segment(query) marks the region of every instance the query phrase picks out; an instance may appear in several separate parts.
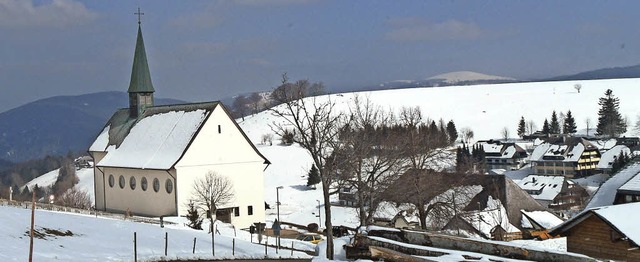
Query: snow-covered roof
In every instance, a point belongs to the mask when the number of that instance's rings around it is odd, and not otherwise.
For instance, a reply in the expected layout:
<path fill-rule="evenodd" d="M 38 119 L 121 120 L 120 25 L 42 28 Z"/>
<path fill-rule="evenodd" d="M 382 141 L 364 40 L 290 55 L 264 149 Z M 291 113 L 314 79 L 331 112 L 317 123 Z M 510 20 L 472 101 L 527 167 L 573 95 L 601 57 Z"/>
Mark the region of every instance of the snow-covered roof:
<path fill-rule="evenodd" d="M 530 175 L 518 182 L 518 186 L 524 190 L 530 193 L 533 198 L 537 200 L 552 200 L 559 194 L 562 189 L 565 178 L 562 176 L 550 176 L 534 175 Z M 532 194 L 533 191 L 541 193 L 539 194 Z"/>
<path fill-rule="evenodd" d="M 580 157 L 586 149 L 596 149 L 590 142 L 582 138 L 574 137 L 568 138 L 561 138 L 565 140 L 560 140 L 552 142 L 546 142 L 536 147 L 531 155 L 531 161 L 542 161 L 547 160 L 569 162 L 574 162 L 578 161 Z"/>
<path fill-rule="evenodd" d="M 637 174 L 634 176 L 621 186 L 618 190 L 621 191 L 635 191 L 640 192 L 640 175 L 638 174 Z"/>
<path fill-rule="evenodd" d="M 638 246 L 640 243 L 640 228 L 637 224 L 636 220 L 630 219 L 629 215 L 640 213 L 640 202 L 632 203 L 592 208 L 584 211 L 554 228 L 550 233 L 555 234 L 565 232 L 593 214 L 607 222 L 610 226 L 618 231 Z"/>
<path fill-rule="evenodd" d="M 526 219 L 522 219 L 522 228 L 533 228 L 532 222 L 546 229 L 550 229 L 562 223 L 564 221 L 552 213 L 547 211 L 530 211 L 530 212 L 522 210 L 521 212 Z"/>
<path fill-rule="evenodd" d="M 497 141 L 489 140 L 491 141 L 481 141 L 477 142 L 482 146 L 487 158 L 496 158 L 496 157 L 509 159 L 514 157 L 517 152 L 521 152 L 526 153 L 526 151 L 518 145 L 514 143 L 504 143 Z"/>
<path fill-rule="evenodd" d="M 603 169 L 607 169 L 612 168 L 613 161 L 620 155 L 620 152 L 624 152 L 626 154 L 630 154 L 630 150 L 627 146 L 623 145 L 616 145 L 608 150 L 601 154 L 600 160 L 598 164 L 598 168 Z"/>
<path fill-rule="evenodd" d="M 597 192 L 593 196 L 588 204 L 586 208 L 592 208 L 611 205 L 613 204 L 616 193 L 619 188 L 637 174 L 640 173 L 640 164 L 634 163 L 616 174 L 601 185 Z"/>
<path fill-rule="evenodd" d="M 467 223 L 485 236 L 490 238 L 492 229 L 499 225 L 506 231 L 510 233 L 521 232 L 517 227 L 510 223 L 507 211 L 498 199 L 493 199 L 490 195 L 487 204 L 487 208 L 481 211 L 471 212 L 460 217 L 467 222 Z"/>
<path fill-rule="evenodd" d="M 217 108 L 227 111 L 219 101 L 176 105 L 156 106 L 148 108 L 137 118 L 129 118 L 129 108 L 121 109 L 115 112 L 91 146 L 90 151 L 108 153 L 95 166 L 100 166 L 166 170 L 171 168 L 182 156 L 191 142 L 210 114 Z M 252 146 L 258 155 L 264 159 L 266 163 L 270 163 L 257 149 L 238 125 L 242 134 Z"/>
<path fill-rule="evenodd" d="M 200 109 L 192 111 L 173 111 L 151 115 L 141 119 L 135 124 L 119 146 L 111 145 L 107 147 L 107 154 L 97 165 L 102 166 L 123 167 L 147 169 L 161 169 L 163 170 L 171 168 L 179 159 L 210 111 Z"/>

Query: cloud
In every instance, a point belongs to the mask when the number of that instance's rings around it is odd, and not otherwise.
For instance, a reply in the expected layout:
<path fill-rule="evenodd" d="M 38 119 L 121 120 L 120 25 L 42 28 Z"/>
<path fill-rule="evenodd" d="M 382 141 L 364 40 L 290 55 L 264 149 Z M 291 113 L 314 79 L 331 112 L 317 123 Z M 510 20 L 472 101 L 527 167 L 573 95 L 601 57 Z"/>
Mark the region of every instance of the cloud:
<path fill-rule="evenodd" d="M 204 29 L 212 28 L 217 26 L 223 22 L 223 16 L 219 15 L 214 12 L 206 11 L 200 11 L 195 13 L 191 13 L 187 15 L 177 17 L 171 20 L 169 24 L 173 26 L 184 27 L 190 27 Z"/>
<path fill-rule="evenodd" d="M 297 5 L 313 3 L 318 2 L 317 0 L 235 0 L 234 2 L 240 5 L 251 6 L 278 6 L 293 5 Z"/>
<path fill-rule="evenodd" d="M 96 19 L 98 15 L 85 7 L 84 4 L 71 0 L 55 0 L 37 5 L 31 0 L 0 0 L 0 27 L 35 27 L 58 28 L 66 27 L 76 25 L 80 25 Z"/>
<path fill-rule="evenodd" d="M 483 34 L 483 30 L 476 24 L 463 22 L 456 20 L 450 20 L 439 23 L 430 23 L 421 18 L 412 17 L 408 18 L 389 19 L 388 24 L 393 28 L 385 34 L 385 38 L 389 40 L 400 42 L 416 42 L 427 41 L 448 40 L 471 39 L 475 39 L 479 37 Z"/>

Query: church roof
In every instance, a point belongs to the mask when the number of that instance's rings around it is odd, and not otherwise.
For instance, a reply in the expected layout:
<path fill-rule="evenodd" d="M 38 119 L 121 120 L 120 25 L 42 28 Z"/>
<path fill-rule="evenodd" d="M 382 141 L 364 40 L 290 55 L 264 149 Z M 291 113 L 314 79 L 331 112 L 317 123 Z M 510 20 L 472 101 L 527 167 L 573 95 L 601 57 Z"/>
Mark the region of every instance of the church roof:
<path fill-rule="evenodd" d="M 168 170 L 178 162 L 212 111 L 219 107 L 226 111 L 220 102 L 206 102 L 189 104 L 151 107 L 144 111 L 143 115 L 138 118 L 128 118 L 128 109 L 121 109 L 115 112 L 101 133 L 90 147 L 89 151 L 107 152 L 106 156 L 95 165 L 103 166 L 148 169 Z M 266 164 L 270 162 L 255 148 L 238 126 L 245 138 L 259 156 L 264 159 Z"/>
<path fill-rule="evenodd" d="M 147 60 L 145 48 L 140 25 L 138 31 L 133 64 L 132 68 L 131 79 L 128 91 L 129 93 L 150 92 L 154 92 Z"/>

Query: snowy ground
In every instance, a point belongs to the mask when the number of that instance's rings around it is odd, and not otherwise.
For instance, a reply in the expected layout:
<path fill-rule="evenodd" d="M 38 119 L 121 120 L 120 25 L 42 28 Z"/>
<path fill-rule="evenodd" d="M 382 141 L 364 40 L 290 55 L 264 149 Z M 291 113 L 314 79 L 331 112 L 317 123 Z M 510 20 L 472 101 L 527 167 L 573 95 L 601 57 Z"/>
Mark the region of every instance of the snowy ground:
<path fill-rule="evenodd" d="M 501 130 L 506 127 L 511 135 L 515 137 L 517 124 L 521 117 L 534 121 L 539 129 L 546 118 L 550 118 L 552 111 L 565 112 L 570 109 L 576 120 L 579 130 L 586 130 L 586 120 L 590 119 L 592 135 L 597 118 L 598 98 L 602 97 L 606 89 L 612 89 L 614 95 L 620 99 L 620 111 L 623 116 L 633 120 L 640 112 L 640 104 L 634 100 L 640 93 L 640 79 L 601 80 L 531 83 L 401 89 L 357 93 L 388 110 L 398 111 L 403 106 L 420 106 L 424 116 L 433 119 L 454 120 L 458 130 L 468 126 L 474 131 L 476 140 L 501 137 Z M 43 251 L 36 260 L 52 260 L 57 256 L 59 260 L 74 260 L 73 254 L 87 257 L 81 261 L 94 260 L 132 260 L 132 233 L 138 232 L 140 246 L 139 251 L 145 258 L 158 258 L 163 255 L 162 246 L 165 231 L 169 232 L 170 257 L 189 257 L 194 236 L 198 239 L 198 255 L 206 256 L 209 235 L 181 228 L 160 229 L 156 226 L 140 224 L 120 220 L 87 218 L 82 216 L 60 215 L 38 210 L 36 224 L 40 227 L 49 227 L 77 232 L 78 236 L 36 241 L 36 247 L 41 247 Z M 303 224 L 324 222 L 324 208 L 320 206 L 321 218 L 316 217 L 322 197 L 321 188 L 310 190 L 306 187 L 306 175 L 311 166 L 311 157 L 298 146 L 279 146 L 276 137 L 272 146 L 259 144 L 263 135 L 273 133 L 270 126 L 277 119 L 267 111 L 246 118 L 239 123 L 248 136 L 272 163 L 265 171 L 265 200 L 272 208 L 266 212 L 268 224 L 276 218 L 276 187 L 283 186 L 279 191 L 281 220 Z M 4 234 L 0 238 L 0 260 L 24 261 L 29 239 L 23 235 L 28 228 L 27 220 L 28 210 L 2 207 L 0 219 Z M 353 208 L 332 207 L 333 223 L 339 225 L 357 226 L 357 219 Z M 346 111 L 353 99 L 354 93 L 325 96 L 318 99 L 330 98 L 337 103 L 338 110 Z M 264 249 L 243 241 L 238 246 L 243 257 L 262 257 Z M 91 170 L 78 170 L 80 181 L 79 187 L 93 193 Z M 231 230 L 223 232 L 219 242 L 221 246 L 230 245 L 233 234 Z M 41 186 L 56 180 L 50 173 L 31 183 Z M 602 177 L 578 182 L 595 187 L 602 182 Z M 558 250 L 566 249 L 566 244 L 556 243 L 550 248 Z M 508 175 L 517 180 L 525 174 L 516 172 Z M 228 256 L 229 249 L 221 248 L 219 256 Z M 582 85 L 580 94 L 572 87 L 578 83 Z M 532 242 L 531 245 L 545 245 L 552 242 Z M 247 240 L 248 236 L 238 232 L 238 238 Z M 314 249 L 306 245 L 305 249 Z"/>
<path fill-rule="evenodd" d="M 138 258 L 143 261 L 164 259 L 211 258 L 211 236 L 205 231 L 192 230 L 180 225 L 171 225 L 161 228 L 157 225 L 138 223 L 120 219 L 98 218 L 91 216 L 37 210 L 35 214 L 36 231 L 44 232 L 45 228 L 62 232 L 70 231 L 74 236 L 57 236 L 53 234 L 47 234 L 42 238 L 36 238 L 34 242 L 34 261 L 132 261 L 134 255 L 133 236 L 135 231 L 137 238 Z M 30 209 L 2 206 L 0 210 L 0 217 L 2 232 L 0 236 L 0 261 L 27 261 L 29 248 Z M 238 236 L 235 241 L 235 258 L 265 258 L 265 247 L 250 242 L 250 234 L 243 231 L 237 231 Z M 220 225 L 221 235 L 215 235 L 216 254 L 214 258 L 232 258 L 234 233 L 233 229 Z M 278 255 L 273 248 L 268 248 L 268 258 L 285 257 L 309 258 L 309 256 L 301 252 L 294 252 L 292 256 L 290 251 L 281 250 Z M 306 250 L 314 250 L 306 243 L 295 241 L 294 247 Z M 164 257 L 165 234 L 168 234 L 168 254 Z M 194 238 L 196 239 L 196 253 L 192 254 Z M 282 245 L 291 246 L 291 241 L 282 241 Z"/>

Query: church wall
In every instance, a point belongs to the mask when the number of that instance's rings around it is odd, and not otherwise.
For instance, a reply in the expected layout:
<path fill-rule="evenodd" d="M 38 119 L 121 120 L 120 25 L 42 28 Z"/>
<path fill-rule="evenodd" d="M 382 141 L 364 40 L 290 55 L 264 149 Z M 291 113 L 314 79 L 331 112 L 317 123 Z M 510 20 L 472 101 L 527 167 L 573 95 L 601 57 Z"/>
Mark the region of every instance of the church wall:
<path fill-rule="evenodd" d="M 97 168 L 94 163 L 94 194 L 95 198 L 94 206 L 98 210 L 104 210 L 105 206 L 104 201 L 104 183 L 106 180 L 101 169 Z M 98 163 L 107 153 L 101 152 L 89 152 L 93 158 L 95 163 Z"/>
<path fill-rule="evenodd" d="M 117 168 L 103 167 L 105 176 L 106 211 L 124 212 L 129 211 L 134 215 L 153 216 L 177 215 L 176 204 L 176 189 L 175 172 L 169 172 L 162 170 L 145 170 L 122 168 Z M 124 176 L 124 188 L 120 188 L 119 177 Z M 171 180 L 171 193 L 167 193 L 167 180 Z M 146 190 L 143 190 L 142 180 L 143 176 L 147 181 Z M 154 179 L 158 179 L 158 192 L 155 191 L 154 183 Z M 113 187 L 111 187 L 109 179 L 110 175 L 114 175 Z M 132 190 L 131 183 L 131 177 L 135 178 L 135 186 Z"/>
<path fill-rule="evenodd" d="M 233 121 L 224 111 L 221 107 L 217 107 L 212 113 L 182 158 L 175 167 L 178 174 L 178 206 L 180 215 L 186 214 L 186 206 L 191 196 L 194 181 L 205 176 L 208 171 L 212 171 L 230 178 L 234 185 L 235 201 L 224 207 L 238 207 L 240 216 L 232 216 L 232 223 L 238 227 L 243 228 L 250 226 L 254 222 L 264 222 L 265 218 L 264 201 L 264 159 L 257 154 L 251 145 L 244 137 Z M 253 210 L 253 215 L 248 215 L 249 205 Z"/>

